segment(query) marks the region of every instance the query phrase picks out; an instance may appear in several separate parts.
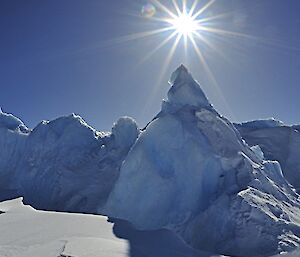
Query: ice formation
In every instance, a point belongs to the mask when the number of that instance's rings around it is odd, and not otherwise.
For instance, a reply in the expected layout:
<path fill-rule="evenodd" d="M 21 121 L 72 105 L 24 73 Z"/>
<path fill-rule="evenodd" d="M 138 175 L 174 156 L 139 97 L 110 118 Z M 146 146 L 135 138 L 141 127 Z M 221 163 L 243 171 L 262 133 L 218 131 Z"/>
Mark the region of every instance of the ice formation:
<path fill-rule="evenodd" d="M 300 126 L 287 126 L 278 120 L 273 126 L 269 126 L 269 120 L 267 123 L 260 121 L 260 124 L 253 122 L 251 127 L 249 123 L 235 124 L 240 133 L 250 146 L 258 145 L 261 149 L 265 156 L 269 160 L 275 160 L 279 162 L 283 171 L 283 174 L 290 184 L 294 186 L 298 193 L 300 193 Z M 280 125 L 274 126 L 277 122 Z"/>
<path fill-rule="evenodd" d="M 98 132 L 86 124 L 82 118 L 74 114 L 66 117 L 62 117 L 52 121 L 43 121 L 30 132 L 21 121 L 10 114 L 0 113 L 0 172 L 1 176 L 0 191 L 2 200 L 11 198 L 15 196 L 23 196 L 25 202 L 39 209 L 94 213 L 105 201 L 119 173 L 119 168 L 127 153 L 138 135 L 139 131 L 134 120 L 126 117 L 120 118 L 113 128 L 111 133 Z"/>
<path fill-rule="evenodd" d="M 74 115 L 59 118 L 52 121 L 44 121 L 32 130 L 27 128 L 22 121 L 10 114 L 0 112 L 0 195 L 2 200 L 20 196 L 24 196 L 24 201 L 39 209 L 106 214 L 113 218 L 127 220 L 137 228 L 143 230 L 167 229 L 195 249 L 220 254 L 239 256 L 268 256 L 291 251 L 298 248 L 300 243 L 300 205 L 299 196 L 294 188 L 300 189 L 299 126 L 289 127 L 274 119 L 254 121 L 240 124 L 233 124 L 217 112 L 210 103 L 198 84 L 184 66 L 180 66 L 171 76 L 168 97 L 162 104 L 161 110 L 144 130 L 140 131 L 134 120 L 127 117 L 120 118 L 114 125 L 110 133 L 99 132 L 89 126 L 80 116 Z"/>
<path fill-rule="evenodd" d="M 129 221 L 140 229 L 152 229 L 166 227 L 179 233 L 187 243 L 196 248 L 236 256 L 265 256 L 294 249 L 300 244 L 299 236 L 300 228 L 298 196 L 284 178 L 278 162 L 264 160 L 262 152 L 256 147 L 251 149 L 242 138 L 234 126 L 211 106 L 200 87 L 185 67 L 181 66 L 173 74 L 170 81 L 171 87 L 168 93 L 168 99 L 163 102 L 162 110 L 140 135 L 121 167 L 120 175 L 110 195 L 104 210 L 106 214 Z"/>

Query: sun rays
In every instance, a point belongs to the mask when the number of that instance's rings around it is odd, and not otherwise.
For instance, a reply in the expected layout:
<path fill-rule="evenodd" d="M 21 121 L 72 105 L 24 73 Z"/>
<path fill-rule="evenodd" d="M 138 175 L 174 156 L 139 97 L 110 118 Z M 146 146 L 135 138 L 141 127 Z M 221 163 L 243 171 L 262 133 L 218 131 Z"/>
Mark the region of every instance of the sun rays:
<path fill-rule="evenodd" d="M 150 59 L 164 47 L 168 46 L 169 53 L 164 54 L 166 57 L 173 53 L 170 58 L 166 58 L 171 61 L 164 64 L 168 66 L 172 60 L 173 56 L 176 52 L 181 41 L 183 42 L 184 52 L 184 56 L 193 55 L 199 56 L 200 51 L 202 58 L 197 58 L 203 67 L 207 67 L 207 53 L 204 49 L 209 49 L 224 60 L 229 61 L 224 52 L 219 47 L 230 44 L 233 49 L 237 39 L 250 41 L 264 45 L 288 48 L 285 44 L 283 45 L 273 40 L 255 36 L 246 33 L 242 33 L 232 26 L 228 25 L 224 26 L 224 20 L 233 16 L 232 12 L 217 13 L 213 14 L 215 11 L 213 7 L 216 5 L 216 0 L 201 1 L 199 0 L 148 0 L 148 4 L 142 7 L 141 15 L 131 14 L 132 16 L 141 17 L 145 20 L 138 22 L 142 25 L 149 21 L 154 25 L 155 29 L 142 31 L 138 33 L 129 34 L 105 42 L 106 45 L 123 44 L 121 43 L 132 42 L 138 40 L 145 40 L 156 37 L 161 39 L 156 45 L 153 45 L 151 50 L 148 50 L 138 63 L 139 66 Z M 173 43 L 175 43 L 175 50 L 173 50 Z M 179 62 L 184 62 L 184 59 Z M 165 70 L 165 67 L 160 70 Z M 230 29 L 223 29 L 226 27 Z"/>
<path fill-rule="evenodd" d="M 175 50 L 173 52 L 174 55 L 181 40 L 183 43 L 185 56 L 189 52 L 194 51 L 198 56 L 197 52 L 200 51 L 204 57 L 202 49 L 199 45 L 205 45 L 221 57 L 226 59 L 224 54 L 210 41 L 209 34 L 218 37 L 238 38 L 245 39 L 259 40 L 259 38 L 234 31 L 229 30 L 225 30 L 219 27 L 216 27 L 215 22 L 219 20 L 222 25 L 222 19 L 230 16 L 230 13 L 219 13 L 215 15 L 207 15 L 207 13 L 216 1 L 217 0 L 211 0 L 206 3 L 201 5 L 202 1 L 194 0 L 188 7 L 187 0 L 171 0 L 167 1 L 157 0 L 149 0 L 148 4 L 142 8 L 142 17 L 157 24 L 157 29 L 126 35 L 113 40 L 109 43 L 124 43 L 129 41 L 133 41 L 141 39 L 145 39 L 160 35 L 165 37 L 146 54 L 142 58 L 139 65 L 147 61 L 161 49 L 171 42 L 177 42 Z M 205 59 L 199 59 L 202 65 L 205 65 Z M 170 53 L 173 47 L 170 46 L 169 51 Z M 170 5 L 163 4 L 168 1 Z M 170 61 L 171 62 L 173 56 L 171 56 Z M 165 56 L 169 56 L 168 52 Z"/>
<path fill-rule="evenodd" d="M 215 13 L 218 8 L 214 9 L 216 4 L 216 0 L 201 1 L 197 0 L 148 0 L 148 4 L 143 7 L 141 11 L 141 16 L 134 14 L 132 15 L 142 18 L 141 25 L 151 25 L 152 30 L 146 30 L 133 34 L 125 35 L 110 42 L 112 44 L 117 44 L 139 40 L 145 40 L 156 37 L 154 40 L 148 42 L 154 42 L 151 49 L 146 51 L 137 63 L 136 68 L 140 67 L 144 63 L 152 59 L 155 54 L 161 54 L 164 61 L 160 64 L 160 73 L 157 77 L 157 82 L 153 87 L 150 95 L 145 103 L 145 109 L 151 104 L 159 89 L 171 63 L 176 53 L 184 57 L 176 62 L 183 63 L 189 66 L 189 58 L 194 57 L 199 61 L 200 67 L 210 82 L 210 85 L 216 95 L 221 101 L 229 114 L 235 117 L 225 99 L 207 59 L 218 56 L 226 62 L 230 63 L 230 58 L 227 58 L 226 53 L 223 49 L 224 45 L 229 43 L 233 49 L 238 39 L 264 44 L 270 44 L 275 43 L 246 33 L 241 33 L 238 29 L 226 22 L 233 17 L 231 12 Z"/>
<path fill-rule="evenodd" d="M 170 0 L 172 6 L 168 7 L 159 0 L 150 0 L 154 9 L 151 7 L 151 15 L 147 15 L 147 19 L 156 22 L 170 34 L 156 46 L 147 54 L 143 57 L 139 65 L 148 60 L 164 46 L 173 40 L 173 44 L 171 45 L 163 63 L 156 84 L 153 88 L 152 95 L 149 96 L 148 103 L 146 103 L 145 108 L 151 103 L 160 85 L 178 47 L 180 41 L 183 40 L 184 52 L 185 59 L 187 58 L 189 52 L 193 50 L 203 69 L 207 75 L 215 92 L 224 104 L 233 117 L 234 116 L 231 111 L 219 87 L 216 79 L 207 62 L 200 46 L 204 44 L 205 45 L 221 56 L 226 59 L 223 53 L 206 38 L 206 33 L 211 33 L 217 35 L 236 36 L 246 37 L 247 35 L 240 34 L 232 31 L 228 31 L 217 28 L 211 26 L 210 22 L 227 17 L 227 13 L 218 14 L 213 16 L 203 16 L 204 13 L 214 4 L 215 0 L 211 0 L 202 6 L 198 6 L 200 5 L 198 0 L 194 0 L 191 6 L 187 6 L 187 0 Z M 163 15 L 157 15 L 152 11 L 155 9 L 159 10 Z M 186 60 L 181 60 L 181 62 L 185 62 Z"/>

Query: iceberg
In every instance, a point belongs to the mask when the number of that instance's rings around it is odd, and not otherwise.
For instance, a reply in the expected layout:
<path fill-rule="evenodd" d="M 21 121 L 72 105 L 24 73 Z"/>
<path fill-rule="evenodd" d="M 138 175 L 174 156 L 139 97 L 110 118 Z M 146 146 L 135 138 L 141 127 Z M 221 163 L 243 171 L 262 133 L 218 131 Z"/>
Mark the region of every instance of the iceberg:
<path fill-rule="evenodd" d="M 197 249 L 237 256 L 265 256 L 291 250 L 297 247 L 300 242 L 299 206 L 298 196 L 284 177 L 279 162 L 265 160 L 260 149 L 249 147 L 233 124 L 217 112 L 208 101 L 199 85 L 184 66 L 180 66 L 172 75 L 170 80 L 171 86 L 167 99 L 163 102 L 161 111 L 149 125 L 143 130 L 122 164 L 119 176 L 104 208 L 104 213 L 110 216 L 130 221 L 137 229 L 148 230 L 164 227 L 176 232 L 188 243 Z"/>
<path fill-rule="evenodd" d="M 299 251 L 300 237 L 300 204 L 299 197 L 300 165 L 298 156 L 300 143 L 299 126 L 288 126 L 274 119 L 253 121 L 239 124 L 233 124 L 217 112 L 206 97 L 199 84 L 182 64 L 171 76 L 167 99 L 163 100 L 161 110 L 142 131 L 131 117 L 122 117 L 113 126 L 111 132 L 100 132 L 91 127 L 78 115 L 73 114 L 50 121 L 42 121 L 34 129 L 27 128 L 23 122 L 12 114 L 0 112 L 0 196 L 2 201 L 22 196 L 24 204 L 29 204 L 38 210 L 100 214 L 108 216 L 115 223 L 114 230 L 125 238 L 121 224 L 126 224 L 134 236 L 135 247 L 140 244 L 139 234 L 152 239 L 144 245 L 152 255 L 161 256 L 150 247 L 150 242 L 171 242 L 170 245 L 179 244 L 177 256 L 185 256 L 184 251 L 189 251 L 191 256 L 204 256 L 221 255 L 246 257 L 271 256 Z M 78 253 L 77 240 L 67 243 L 66 253 Z M 7 217 L 6 207 L 10 202 L 0 203 L 0 218 Z M 30 213 L 30 219 L 37 212 L 33 210 Z M 22 248 L 18 249 L 18 254 L 22 254 Z M 13 205 L 22 205 L 14 201 Z"/>
<path fill-rule="evenodd" d="M 38 209 L 49 210 L 94 213 L 105 202 L 118 175 L 120 166 L 131 146 L 139 134 L 139 130 L 134 120 L 127 117 L 120 118 L 113 127 L 112 132 L 99 132 L 92 128 L 79 116 L 74 114 L 51 121 L 43 121 L 32 130 L 26 129 L 24 123 L 10 114 L 0 113 L 0 158 L 0 190 L 2 200 L 9 199 L 19 196 L 23 196 L 25 202 Z"/>

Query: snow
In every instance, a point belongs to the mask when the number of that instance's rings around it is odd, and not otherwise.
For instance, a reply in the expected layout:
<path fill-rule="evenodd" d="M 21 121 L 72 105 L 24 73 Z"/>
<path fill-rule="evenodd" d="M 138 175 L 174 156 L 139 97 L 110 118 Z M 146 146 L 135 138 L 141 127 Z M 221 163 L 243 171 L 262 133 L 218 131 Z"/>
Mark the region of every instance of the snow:
<path fill-rule="evenodd" d="M 128 248 L 128 243 L 124 240 L 117 238 L 112 231 L 112 224 L 107 222 L 105 217 L 89 215 L 72 214 L 37 211 L 30 207 L 22 204 L 21 198 L 14 200 L 0 203 L 0 209 L 6 213 L 0 214 L 0 224 L 2 232 L 0 236 L 0 256 L 24 257 L 41 256 L 46 257 L 69 256 L 84 257 L 82 256 L 97 257 L 122 257 L 127 256 Z"/>
<path fill-rule="evenodd" d="M 82 214 L 60 213 L 44 211 L 37 211 L 29 206 L 24 205 L 21 198 L 0 203 L 0 210 L 5 213 L 0 214 L 0 224 L 2 232 L 0 236 L 0 256 L 11 257 L 31 257 L 35 256 L 52 257 L 126 257 L 144 257 L 148 256 L 163 257 L 183 257 L 188 255 L 190 257 L 199 257 L 218 256 L 203 252 L 198 252 L 189 247 L 178 237 L 170 231 L 162 230 L 148 232 L 135 230 L 131 225 L 123 221 L 115 221 L 115 224 L 107 222 L 107 218 L 103 216 L 99 216 Z"/>

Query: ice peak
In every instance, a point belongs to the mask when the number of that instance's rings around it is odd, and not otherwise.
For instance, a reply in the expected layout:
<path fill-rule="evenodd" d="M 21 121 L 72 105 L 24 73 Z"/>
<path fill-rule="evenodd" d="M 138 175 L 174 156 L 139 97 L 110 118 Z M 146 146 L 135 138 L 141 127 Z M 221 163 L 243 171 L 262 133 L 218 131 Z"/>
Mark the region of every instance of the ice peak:
<path fill-rule="evenodd" d="M 30 132 L 29 131 L 29 130 L 20 119 L 11 114 L 3 112 L 1 108 L 0 109 L 0 128 L 5 128 L 14 131 L 20 131 L 24 133 Z"/>
<path fill-rule="evenodd" d="M 177 82 L 181 81 L 185 81 L 193 79 L 189 72 L 187 68 L 182 64 L 172 73 L 169 83 L 172 85 Z"/>
<path fill-rule="evenodd" d="M 168 92 L 168 104 L 180 106 L 187 105 L 199 107 L 209 107 L 211 106 L 205 95 L 200 87 L 200 85 L 195 81 L 190 73 L 186 67 L 182 63 L 172 74 L 169 82 L 172 86 Z"/>

